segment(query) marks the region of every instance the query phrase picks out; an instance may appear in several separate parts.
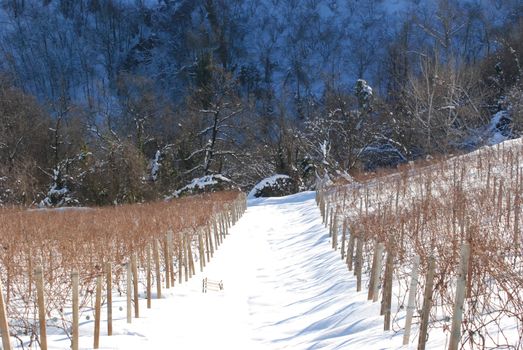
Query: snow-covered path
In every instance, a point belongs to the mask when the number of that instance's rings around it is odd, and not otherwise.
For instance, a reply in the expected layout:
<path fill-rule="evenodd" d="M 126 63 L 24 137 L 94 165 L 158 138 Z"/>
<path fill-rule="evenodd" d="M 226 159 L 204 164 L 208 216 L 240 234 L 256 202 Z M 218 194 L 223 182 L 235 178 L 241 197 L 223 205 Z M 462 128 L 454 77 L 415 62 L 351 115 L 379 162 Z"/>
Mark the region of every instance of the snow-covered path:
<path fill-rule="evenodd" d="M 203 273 L 198 272 L 192 280 L 165 291 L 165 298 L 153 301 L 153 309 L 145 310 L 145 299 L 141 307 L 142 317 L 129 325 L 125 323 L 125 303 L 119 300 L 122 310 L 116 310 L 115 335 L 111 337 L 106 336 L 103 324 L 100 345 L 105 349 L 327 349 L 382 349 L 401 348 L 401 333 L 382 331 L 383 321 L 379 314 L 379 304 L 366 302 L 366 291 L 356 293 L 355 280 L 338 254 L 331 249 L 327 230 L 322 225 L 319 211 L 314 204 L 314 193 L 310 192 L 287 197 L 250 201 L 248 211 L 233 228 Z M 201 293 L 202 277 L 224 281 L 224 291 Z M 82 326 L 81 348 L 88 348 L 92 343 L 92 320 Z M 63 349 L 65 339 L 56 337 L 53 345 Z"/>

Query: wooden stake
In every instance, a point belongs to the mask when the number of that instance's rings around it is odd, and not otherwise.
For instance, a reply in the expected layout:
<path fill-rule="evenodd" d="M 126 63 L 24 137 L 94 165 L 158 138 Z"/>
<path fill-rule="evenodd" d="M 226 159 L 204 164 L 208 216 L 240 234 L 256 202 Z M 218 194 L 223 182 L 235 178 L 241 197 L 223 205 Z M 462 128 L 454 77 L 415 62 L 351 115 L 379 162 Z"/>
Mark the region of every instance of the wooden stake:
<path fill-rule="evenodd" d="M 112 280 L 112 267 L 110 262 L 106 262 L 106 282 L 107 288 L 106 292 L 107 306 L 107 330 L 108 336 L 112 336 Z"/>
<path fill-rule="evenodd" d="M 384 249 L 384 245 L 383 243 L 379 243 L 378 247 L 377 258 L 376 263 L 377 263 L 375 271 L 374 278 L 372 298 L 373 302 L 378 302 L 379 288 L 382 269 L 382 258 Z"/>
<path fill-rule="evenodd" d="M 194 274 L 195 276 L 195 267 L 194 260 L 192 252 L 192 248 L 191 245 L 192 241 L 193 240 L 189 239 L 187 240 L 187 244 L 189 263 L 190 276 L 191 278 Z"/>
<path fill-rule="evenodd" d="M 465 294 L 465 289 L 470 253 L 470 247 L 469 243 L 464 243 L 461 247 L 461 255 L 460 264 L 458 272 L 456 291 L 456 295 L 453 313 L 453 318 L 451 332 L 451 336 L 448 350 L 456 350 L 458 349 L 461 336 L 461 328 L 463 309 Z"/>
<path fill-rule="evenodd" d="M 167 236 L 168 240 L 168 245 L 169 263 L 169 267 L 170 271 L 169 271 L 171 287 L 175 287 L 176 274 L 175 276 L 174 265 L 174 247 L 173 249 L 174 243 L 174 235 L 172 231 L 169 231 Z"/>
<path fill-rule="evenodd" d="M 330 209 L 330 205 L 327 203 L 325 203 L 326 208 L 325 213 L 325 218 L 324 222 L 325 224 L 325 228 L 327 228 L 329 224 L 329 212 L 331 211 Z"/>
<path fill-rule="evenodd" d="M 221 245 L 223 241 L 223 237 L 224 231 L 223 224 L 222 215 L 220 214 L 217 219 L 218 230 L 218 234 L 219 244 Z"/>
<path fill-rule="evenodd" d="M 210 244 L 209 240 L 210 236 L 210 227 L 207 225 L 204 232 L 205 234 L 205 245 L 207 262 L 210 262 L 211 253 L 210 249 Z"/>
<path fill-rule="evenodd" d="M 179 237 L 178 248 L 178 276 L 179 284 L 181 284 L 183 279 L 182 280 L 183 274 L 183 249 L 184 251 L 183 244 L 183 237 L 181 233 L 180 233 Z"/>
<path fill-rule="evenodd" d="M 474 251 L 473 246 L 473 241 L 469 240 L 468 244 L 467 242 L 468 248 L 468 254 L 467 261 L 466 266 L 467 264 L 467 273 L 465 278 L 466 282 L 466 291 L 465 298 L 471 298 L 472 294 L 473 280 L 473 263 L 474 265 L 473 254 Z"/>
<path fill-rule="evenodd" d="M 330 218 L 329 223 L 330 221 L 329 228 L 329 237 L 333 238 L 334 224 L 334 213 L 332 209 L 330 212 Z"/>
<path fill-rule="evenodd" d="M 221 244 L 226 237 L 227 233 L 226 227 L 225 218 L 225 217 L 224 213 L 223 212 L 220 216 L 220 224 L 222 229 L 221 230 Z"/>
<path fill-rule="evenodd" d="M 127 273 L 126 290 L 126 295 L 127 319 L 127 323 L 132 323 L 132 292 L 131 279 L 132 281 L 131 263 L 127 261 L 126 268 Z"/>
<path fill-rule="evenodd" d="M 374 286 L 376 270 L 377 263 L 378 249 L 379 243 L 376 241 L 374 245 L 373 254 L 373 258 L 371 268 L 371 272 L 369 280 L 368 299 L 369 300 L 373 300 Z"/>
<path fill-rule="evenodd" d="M 217 250 L 219 245 L 219 239 L 218 228 L 217 219 L 216 217 L 212 220 L 213 222 L 213 232 L 215 244 L 215 250 Z"/>
<path fill-rule="evenodd" d="M 37 291 L 37 300 L 39 317 L 40 339 L 40 346 L 42 350 L 47 350 L 47 345 L 46 322 L 45 300 L 44 297 L 44 290 L 43 271 L 41 266 L 38 266 L 35 270 L 35 279 Z"/>
<path fill-rule="evenodd" d="M 3 290 L 3 285 L 0 279 L 0 335 L 2 339 L 2 345 L 4 350 L 12 350 L 10 339 L 10 333 L 7 314 L 6 310 L 6 306 L 4 301 Z"/>
<path fill-rule="evenodd" d="M 152 300 L 151 299 L 152 291 L 151 293 L 152 283 L 152 279 L 151 258 L 151 250 L 149 245 L 147 245 L 146 250 L 146 265 L 147 283 L 146 289 L 147 299 L 147 308 L 150 309 Z"/>
<path fill-rule="evenodd" d="M 363 254 L 363 240 L 361 237 L 357 237 L 356 252 L 355 272 L 357 279 L 357 292 L 360 292 L 362 288 L 362 276 Z"/>
<path fill-rule="evenodd" d="M 428 269 L 425 286 L 424 294 L 424 298 L 421 318 L 420 331 L 418 346 L 418 350 L 423 350 L 425 349 L 428 333 L 428 325 L 430 316 L 430 312 L 432 305 L 432 299 L 434 278 L 435 268 L 435 261 L 434 257 L 430 257 L 429 260 Z"/>
<path fill-rule="evenodd" d="M 72 350 L 79 350 L 79 275 L 77 270 L 73 270 L 71 274 L 72 286 Z M 5 344 L 3 349 L 6 349 Z"/>
<path fill-rule="evenodd" d="M 322 219 L 322 223 L 326 222 L 325 221 L 325 202 L 323 197 L 323 193 L 320 193 L 320 197 L 319 201 L 320 212 Z"/>
<path fill-rule="evenodd" d="M 166 236 L 163 243 L 164 260 L 165 268 L 165 280 L 166 288 L 169 289 L 170 287 L 170 262 L 168 245 L 168 241 L 167 234 Z"/>
<path fill-rule="evenodd" d="M 203 241 L 202 234 L 200 231 L 198 234 L 198 242 L 199 254 L 200 272 L 204 272 L 203 271 L 205 264 L 204 243 L 203 245 Z"/>
<path fill-rule="evenodd" d="M 383 288 L 381 306 L 380 310 L 380 314 L 381 316 L 385 315 L 386 310 L 387 306 L 387 300 L 388 280 L 388 274 L 393 272 L 392 271 L 393 265 L 393 259 L 390 263 L 391 265 L 389 266 L 389 255 L 391 259 L 392 257 L 390 250 L 386 250 L 387 257 L 385 261 L 385 271 L 383 281 Z"/>
<path fill-rule="evenodd" d="M 32 284 L 33 278 L 33 256 L 31 246 L 29 246 L 28 253 L 28 295 L 32 295 L 32 288 L 33 282 Z"/>
<path fill-rule="evenodd" d="M 184 258 L 183 256 L 184 262 L 184 269 L 185 281 L 187 282 L 189 278 L 189 263 L 188 259 L 187 240 L 186 235 L 184 232 L 183 239 L 183 252 Z"/>
<path fill-rule="evenodd" d="M 99 274 L 96 278 L 96 293 L 95 300 L 94 331 L 94 343 L 93 348 L 98 350 L 99 346 L 100 330 L 101 308 L 101 301 L 102 285 L 102 281 L 101 283 L 102 278 Z"/>
<path fill-rule="evenodd" d="M 342 233 L 341 252 L 341 259 L 344 260 L 345 260 L 345 251 L 346 239 L 347 223 L 347 219 L 348 221 L 347 217 L 343 222 Z"/>
<path fill-rule="evenodd" d="M 224 223 L 225 235 L 229 234 L 227 229 L 229 225 L 228 212 L 228 207 L 227 205 L 223 213 L 222 214 L 223 221 Z"/>
<path fill-rule="evenodd" d="M 332 223 L 332 249 L 337 250 L 338 242 L 338 217 L 337 212 L 334 216 Z"/>
<path fill-rule="evenodd" d="M 353 270 L 353 260 L 355 244 L 355 235 L 353 231 L 349 231 L 349 239 L 347 252 L 346 263 L 348 267 L 348 270 L 351 271 Z"/>
<path fill-rule="evenodd" d="M 137 260 L 136 255 L 137 254 L 133 253 L 131 259 L 131 265 L 133 277 L 134 302 L 134 304 L 135 318 L 139 318 L 139 298 L 138 281 Z"/>
<path fill-rule="evenodd" d="M 410 285 L 408 298 L 406 319 L 405 326 L 405 330 L 403 338 L 403 345 L 408 345 L 409 341 L 411 330 L 413 316 L 415 309 L 415 304 L 416 294 L 418 282 L 418 278 L 420 257 L 417 254 L 413 259 L 413 264 L 412 268 Z"/>
<path fill-rule="evenodd" d="M 394 253 L 390 247 L 387 253 L 386 265 L 384 281 L 383 298 L 383 302 L 384 326 L 384 330 L 386 331 L 390 330 L 391 320 L 391 314 L 392 292 L 393 268 L 394 257 Z"/>
<path fill-rule="evenodd" d="M 161 274 L 160 269 L 159 252 L 158 241 L 154 239 L 153 246 L 153 257 L 155 266 L 156 282 L 157 295 L 157 299 L 160 299 L 162 294 L 161 291 Z"/>

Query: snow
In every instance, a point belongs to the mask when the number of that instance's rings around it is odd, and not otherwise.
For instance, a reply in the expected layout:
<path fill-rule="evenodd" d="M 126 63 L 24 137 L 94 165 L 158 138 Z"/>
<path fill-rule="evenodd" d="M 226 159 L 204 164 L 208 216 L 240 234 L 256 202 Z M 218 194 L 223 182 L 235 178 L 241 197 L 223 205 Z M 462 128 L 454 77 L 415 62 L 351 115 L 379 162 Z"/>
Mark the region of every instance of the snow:
<path fill-rule="evenodd" d="M 213 175 L 208 175 L 198 178 L 193 179 L 189 184 L 178 190 L 174 192 L 173 197 L 177 197 L 181 194 L 188 191 L 190 192 L 194 190 L 202 190 L 206 187 L 211 186 L 217 184 L 221 182 L 231 183 L 231 180 L 224 176 L 220 174 Z"/>
<path fill-rule="evenodd" d="M 383 318 L 379 316 L 380 303 L 367 302 L 367 291 L 356 292 L 354 276 L 347 269 L 339 254 L 331 249 L 328 233 L 321 222 L 319 211 L 315 204 L 313 191 L 285 197 L 250 200 L 248 210 L 230 232 L 203 273 L 198 272 L 188 283 L 178 284 L 172 289 L 163 291 L 164 297 L 160 300 L 153 299 L 152 309 L 146 309 L 145 300 L 141 299 L 141 317 L 126 324 L 125 296 L 114 299 L 114 336 L 106 336 L 106 324 L 102 318 L 100 345 L 102 349 L 230 349 L 403 349 L 417 347 L 417 324 L 414 325 L 410 346 L 401 347 L 404 312 L 400 312 L 392 324 L 395 331 L 383 332 Z M 80 328 L 80 348 L 88 348 L 92 345 L 93 323 L 92 311 L 83 311 Z M 443 349 L 445 344 L 444 333 L 436 330 L 430 334 L 427 349 Z M 202 293 L 202 280 L 206 278 L 223 281 L 225 290 Z M 50 349 L 68 349 L 70 342 L 68 338 L 60 334 L 49 336 Z M 105 318 L 105 308 L 101 312 Z"/>
<path fill-rule="evenodd" d="M 153 159 L 150 166 L 151 170 L 150 176 L 152 181 L 156 181 L 158 177 L 158 174 L 160 169 L 161 163 L 160 165 L 161 154 L 160 150 L 157 150 Z"/>
<path fill-rule="evenodd" d="M 488 126 L 487 131 L 491 133 L 491 135 L 487 141 L 487 145 L 495 145 L 505 141 L 509 139 L 510 137 L 504 134 L 502 129 L 500 130 L 499 126 L 503 119 L 510 119 L 510 117 L 506 111 L 500 111 L 493 115 Z"/>
<path fill-rule="evenodd" d="M 368 82 L 362 79 L 358 79 L 357 82 L 357 84 L 361 84 L 362 90 L 362 92 L 364 92 L 366 96 L 371 96 L 373 95 L 373 91 L 371 87 L 366 83 Z"/>
<path fill-rule="evenodd" d="M 59 186 L 59 183 L 62 176 L 61 169 L 58 167 L 54 169 L 53 168 L 52 183 L 46 197 L 37 205 L 41 208 L 56 206 L 59 207 L 66 205 L 77 204 L 76 200 L 70 196 L 70 190 L 65 186 Z"/>
<path fill-rule="evenodd" d="M 37 208 L 27 209 L 27 211 L 33 212 L 33 211 L 37 212 L 46 211 L 58 212 L 85 211 L 91 211 L 96 209 L 89 207 L 39 207 L 41 208 Z"/>
<path fill-rule="evenodd" d="M 256 194 L 266 187 L 270 187 L 275 185 L 279 179 L 289 179 L 291 178 L 287 175 L 277 174 L 270 177 L 266 178 L 262 180 L 254 186 L 250 192 L 249 191 L 248 198 L 251 199 L 256 198 Z"/>

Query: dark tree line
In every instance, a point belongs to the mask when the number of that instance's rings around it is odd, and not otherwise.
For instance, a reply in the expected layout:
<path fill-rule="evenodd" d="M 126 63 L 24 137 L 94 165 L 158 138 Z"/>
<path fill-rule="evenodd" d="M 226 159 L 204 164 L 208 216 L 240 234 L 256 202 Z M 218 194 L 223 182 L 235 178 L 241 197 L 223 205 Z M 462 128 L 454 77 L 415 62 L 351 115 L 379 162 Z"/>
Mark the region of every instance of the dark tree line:
<path fill-rule="evenodd" d="M 99 205 L 159 199 L 172 193 L 194 178 L 221 173 L 243 189 L 276 172 L 290 175 L 302 189 L 312 186 L 316 173 L 341 174 L 397 164 L 423 156 L 469 150 L 500 139 L 518 136 L 523 129 L 522 65 L 523 55 L 523 5 L 518 1 L 404 1 L 393 7 L 385 1 L 288 0 L 282 1 L 194 0 L 129 1 L 119 0 L 53 0 L 39 1 L 1 0 L 0 56 L 0 204 Z"/>

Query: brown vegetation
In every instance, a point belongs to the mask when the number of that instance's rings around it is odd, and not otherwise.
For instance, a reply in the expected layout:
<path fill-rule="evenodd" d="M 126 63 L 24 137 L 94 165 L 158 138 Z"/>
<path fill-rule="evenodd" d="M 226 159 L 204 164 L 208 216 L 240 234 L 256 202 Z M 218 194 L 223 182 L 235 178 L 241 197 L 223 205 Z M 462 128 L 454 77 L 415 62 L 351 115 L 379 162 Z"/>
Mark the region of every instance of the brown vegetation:
<path fill-rule="evenodd" d="M 187 242 L 197 244 L 199 231 L 210 226 L 216 218 L 234 216 L 235 205 L 245 197 L 240 192 L 223 192 L 178 199 L 173 201 L 106 208 L 85 208 L 62 211 L 54 210 L 30 211 L 23 209 L 0 209 L 0 270 L 11 328 L 11 334 L 18 338 L 28 335 L 32 341 L 36 340 L 37 316 L 33 270 L 38 266 L 43 266 L 46 303 L 49 323 L 70 333 L 70 315 L 64 315 L 71 304 L 71 284 L 70 276 L 73 269 L 79 271 L 81 307 L 92 306 L 96 277 L 104 272 L 103 267 L 110 262 L 113 270 L 113 286 L 120 294 L 125 293 L 125 265 L 133 254 L 137 254 L 139 266 L 145 266 L 147 251 L 157 240 L 162 244 L 167 244 L 166 234 L 173 231 L 172 251 L 177 252 L 183 233 Z M 164 250 L 160 248 L 161 259 L 165 261 Z M 174 269 L 172 257 L 169 268 Z"/>
<path fill-rule="evenodd" d="M 523 156 L 523 146 L 519 140 L 428 165 L 413 163 L 397 172 L 343 187 L 334 187 L 327 190 L 329 207 L 343 206 L 343 215 L 349 217 L 350 233 L 365 238 L 365 253 L 367 264 L 371 262 L 374 242 L 383 242 L 387 250 L 395 253 L 395 276 L 399 281 L 401 293 L 396 296 L 400 306 L 406 303 L 408 276 L 414 254 L 421 257 L 421 276 L 426 275 L 429 258 L 434 257 L 436 261 L 430 328 L 440 328 L 449 334 L 455 296 L 455 281 L 458 273 L 461 243 L 468 242 L 471 248 L 470 262 L 467 269 L 466 299 L 462 327 L 462 344 L 472 348 L 488 348 L 494 346 L 509 346 L 506 348 L 519 348 L 523 343 L 523 330 L 519 327 L 523 322 L 523 295 L 520 290 L 523 283 L 523 237 L 521 227 L 521 193 L 523 186 L 523 173 L 521 167 Z M 520 340 L 506 339 L 507 329 L 516 325 Z M 418 299 L 418 310 L 422 307 Z"/>

